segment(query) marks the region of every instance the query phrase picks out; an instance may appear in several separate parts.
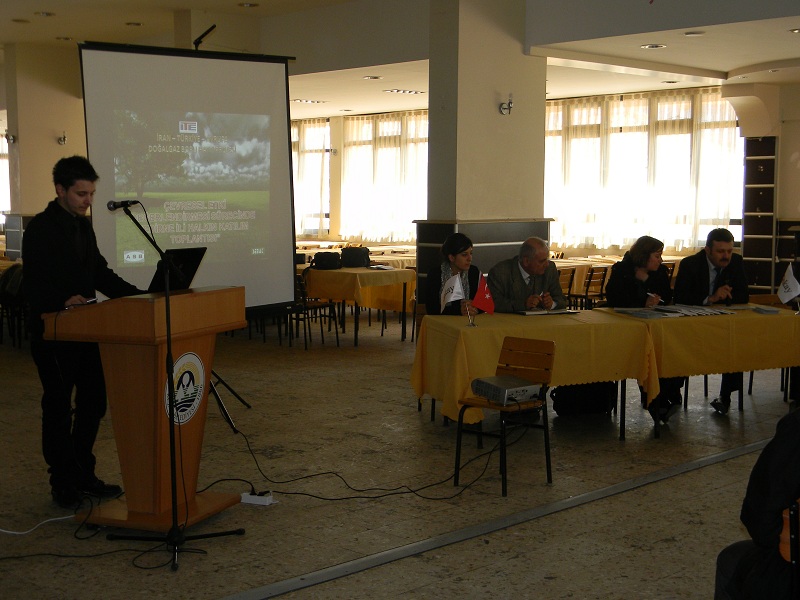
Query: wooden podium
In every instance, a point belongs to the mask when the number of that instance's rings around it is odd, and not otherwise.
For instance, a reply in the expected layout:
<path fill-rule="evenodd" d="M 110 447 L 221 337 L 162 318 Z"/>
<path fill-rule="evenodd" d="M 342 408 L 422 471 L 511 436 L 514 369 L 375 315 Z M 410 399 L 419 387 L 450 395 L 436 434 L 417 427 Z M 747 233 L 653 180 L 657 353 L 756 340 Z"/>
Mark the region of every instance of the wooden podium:
<path fill-rule="evenodd" d="M 123 498 L 104 502 L 91 511 L 87 522 L 139 530 L 168 532 L 172 525 L 169 437 L 169 410 L 166 369 L 167 337 L 164 293 L 156 293 L 122 298 L 43 315 L 46 340 L 99 342 L 107 391 L 125 492 Z M 239 495 L 211 492 L 196 493 L 216 334 L 246 326 L 244 287 L 217 287 L 173 292 L 170 296 L 172 351 L 176 392 L 175 431 L 178 519 L 179 524 L 192 525 L 239 502 Z M 75 516 L 81 521 L 85 515 Z"/>

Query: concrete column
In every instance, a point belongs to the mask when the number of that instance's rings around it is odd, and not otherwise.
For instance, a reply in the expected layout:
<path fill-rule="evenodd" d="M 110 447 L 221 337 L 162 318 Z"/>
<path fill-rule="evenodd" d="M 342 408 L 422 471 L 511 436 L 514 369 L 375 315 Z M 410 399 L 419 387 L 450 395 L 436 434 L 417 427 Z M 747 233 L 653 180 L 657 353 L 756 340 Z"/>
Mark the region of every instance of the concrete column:
<path fill-rule="evenodd" d="M 543 216 L 544 148 L 546 59 L 524 55 L 525 3 L 518 0 L 430 0 L 430 59 L 428 220 L 528 219 Z M 509 114 L 501 114 L 499 107 L 513 97 L 513 106 Z"/>

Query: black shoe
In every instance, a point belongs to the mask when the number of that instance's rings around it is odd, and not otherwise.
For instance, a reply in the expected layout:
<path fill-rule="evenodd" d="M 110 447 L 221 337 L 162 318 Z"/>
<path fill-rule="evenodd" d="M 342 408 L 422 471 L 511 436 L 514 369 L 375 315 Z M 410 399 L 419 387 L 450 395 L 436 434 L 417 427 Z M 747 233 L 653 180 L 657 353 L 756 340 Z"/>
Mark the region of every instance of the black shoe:
<path fill-rule="evenodd" d="M 80 491 L 86 494 L 103 498 L 113 498 L 122 494 L 122 489 L 120 486 L 113 484 L 108 484 L 99 479 L 95 479 L 89 482 L 84 482 L 78 486 Z"/>
<path fill-rule="evenodd" d="M 654 401 L 649 404 L 648 410 L 654 422 L 666 423 L 668 419 L 668 411 L 665 409 L 657 409 L 658 402 Z"/>
<path fill-rule="evenodd" d="M 729 411 L 731 402 L 730 398 L 718 397 L 711 401 L 711 405 L 715 410 L 715 411 L 721 415 L 726 415 Z"/>
<path fill-rule="evenodd" d="M 662 411 L 661 419 L 663 423 L 667 423 L 670 418 L 680 411 L 682 404 L 680 403 L 671 403 L 665 411 Z"/>
<path fill-rule="evenodd" d="M 63 488 L 51 488 L 51 494 L 53 499 L 56 504 L 62 508 L 75 510 L 82 504 L 83 494 L 74 487 L 65 487 Z"/>

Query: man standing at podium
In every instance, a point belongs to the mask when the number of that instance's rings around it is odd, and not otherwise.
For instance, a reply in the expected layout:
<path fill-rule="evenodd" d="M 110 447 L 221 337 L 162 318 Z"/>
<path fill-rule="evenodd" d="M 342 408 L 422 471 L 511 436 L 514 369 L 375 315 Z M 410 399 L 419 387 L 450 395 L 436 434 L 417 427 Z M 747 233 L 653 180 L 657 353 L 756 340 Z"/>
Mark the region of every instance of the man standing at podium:
<path fill-rule="evenodd" d="M 92 302 L 97 290 L 111 298 L 144 293 L 113 272 L 99 251 L 93 229 L 87 214 L 92 205 L 99 176 L 89 161 L 79 155 L 58 160 L 53 170 L 56 198 L 40 213 L 33 218 L 23 234 L 23 286 L 30 309 L 31 352 L 43 387 L 42 406 L 42 450 L 49 474 L 53 500 L 63 508 L 77 508 L 85 495 L 110 498 L 122 493 L 120 486 L 105 483 L 96 476 L 93 449 L 100 423 L 107 406 L 105 383 L 98 345 L 93 343 L 44 340 L 42 314 L 65 310 Z"/>

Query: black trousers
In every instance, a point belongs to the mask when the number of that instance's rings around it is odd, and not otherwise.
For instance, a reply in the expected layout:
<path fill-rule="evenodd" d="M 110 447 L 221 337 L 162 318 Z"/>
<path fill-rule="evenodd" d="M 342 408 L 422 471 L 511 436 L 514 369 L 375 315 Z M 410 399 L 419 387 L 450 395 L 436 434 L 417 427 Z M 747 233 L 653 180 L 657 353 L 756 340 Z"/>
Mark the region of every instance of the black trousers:
<path fill-rule="evenodd" d="M 717 557 L 714 600 L 790 600 L 792 596 L 791 565 L 782 559 L 776 548 L 770 551 L 757 546 L 753 541 L 747 540 L 734 543 L 722 550 Z"/>
<path fill-rule="evenodd" d="M 94 343 L 47 341 L 35 338 L 31 342 L 32 355 L 37 368 L 43 390 L 41 403 L 42 413 L 42 445 L 43 457 L 49 468 L 51 487 L 60 488 L 92 482 L 95 478 L 95 467 L 96 461 L 93 449 L 101 420 L 106 412 L 107 402 L 104 377 L 98 345 Z"/>
<path fill-rule="evenodd" d="M 720 390 L 720 396 L 726 397 L 730 397 L 732 393 L 743 389 L 743 372 L 736 372 L 734 373 L 723 373 L 721 377 Z"/>

